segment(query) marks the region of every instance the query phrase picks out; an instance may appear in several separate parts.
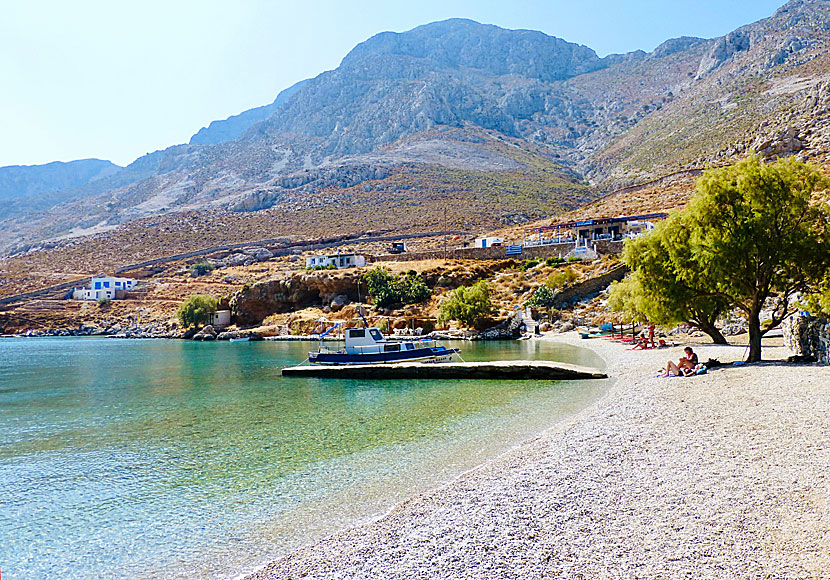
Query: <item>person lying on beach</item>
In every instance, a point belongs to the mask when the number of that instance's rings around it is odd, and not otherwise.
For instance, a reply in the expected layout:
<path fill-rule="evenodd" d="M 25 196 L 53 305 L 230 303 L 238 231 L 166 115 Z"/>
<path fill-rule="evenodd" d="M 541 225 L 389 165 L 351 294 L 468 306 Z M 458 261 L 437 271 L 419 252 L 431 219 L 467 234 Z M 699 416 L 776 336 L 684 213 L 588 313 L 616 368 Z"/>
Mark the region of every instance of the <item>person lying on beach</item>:
<path fill-rule="evenodd" d="M 662 376 L 687 376 L 694 373 L 695 369 L 698 364 L 698 357 L 691 347 L 685 347 L 684 350 L 686 356 L 679 359 L 678 363 L 675 363 L 671 360 L 667 362 L 666 370 Z"/>

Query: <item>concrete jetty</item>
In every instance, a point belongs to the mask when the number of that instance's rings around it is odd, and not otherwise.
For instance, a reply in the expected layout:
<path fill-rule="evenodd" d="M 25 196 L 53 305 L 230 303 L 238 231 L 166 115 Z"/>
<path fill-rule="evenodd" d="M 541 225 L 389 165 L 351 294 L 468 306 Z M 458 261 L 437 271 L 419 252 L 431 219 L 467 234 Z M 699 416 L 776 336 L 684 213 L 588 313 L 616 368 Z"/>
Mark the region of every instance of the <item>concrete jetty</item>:
<path fill-rule="evenodd" d="M 557 380 L 598 379 L 607 378 L 606 374 L 597 369 L 553 361 L 527 360 L 509 360 L 505 361 L 433 363 L 410 362 L 387 364 L 340 365 L 305 365 L 283 368 L 282 375 L 288 377 L 308 377 L 354 379 L 464 379 Z"/>

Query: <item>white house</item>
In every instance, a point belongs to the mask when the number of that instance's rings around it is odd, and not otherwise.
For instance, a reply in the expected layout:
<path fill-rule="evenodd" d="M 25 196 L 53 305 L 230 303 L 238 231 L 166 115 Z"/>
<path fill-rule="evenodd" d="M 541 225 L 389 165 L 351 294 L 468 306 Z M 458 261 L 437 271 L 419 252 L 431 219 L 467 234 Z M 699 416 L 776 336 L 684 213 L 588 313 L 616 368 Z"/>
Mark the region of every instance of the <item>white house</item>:
<path fill-rule="evenodd" d="M 325 267 L 333 266 L 338 269 L 352 267 L 363 267 L 366 263 L 365 256 L 357 254 L 335 254 L 333 255 L 327 255 L 315 256 L 306 258 L 306 268 Z"/>
<path fill-rule="evenodd" d="M 483 248 L 503 245 L 503 239 L 496 237 L 483 237 L 481 238 L 476 238 L 474 242 L 474 247 L 479 248 Z"/>
<path fill-rule="evenodd" d="M 230 310 L 219 310 L 211 315 L 209 323 L 211 325 L 215 328 L 224 328 L 230 325 L 231 319 L 231 314 Z"/>
<path fill-rule="evenodd" d="M 107 277 L 93 277 L 89 288 L 75 288 L 72 295 L 73 299 L 86 300 L 117 299 L 116 291 L 123 291 L 131 289 L 135 286 L 137 280 L 129 278 Z"/>

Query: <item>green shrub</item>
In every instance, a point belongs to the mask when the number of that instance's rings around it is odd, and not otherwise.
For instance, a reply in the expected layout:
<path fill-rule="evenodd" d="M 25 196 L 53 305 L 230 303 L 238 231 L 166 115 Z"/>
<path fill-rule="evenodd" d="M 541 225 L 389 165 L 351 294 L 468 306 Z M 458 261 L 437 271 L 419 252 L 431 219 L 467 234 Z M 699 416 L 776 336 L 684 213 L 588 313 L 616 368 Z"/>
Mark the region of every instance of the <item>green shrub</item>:
<path fill-rule="evenodd" d="M 538 265 L 541 262 L 537 259 L 529 259 L 522 262 L 519 269 L 523 272 L 525 272 L 530 269 Z"/>
<path fill-rule="evenodd" d="M 445 324 L 451 320 L 455 320 L 469 327 L 475 326 L 480 319 L 488 317 L 495 313 L 491 300 L 489 285 L 483 280 L 469 286 L 462 286 L 451 292 L 446 300 L 441 303 L 438 320 L 439 324 Z"/>
<path fill-rule="evenodd" d="M 577 274 L 569 267 L 552 274 L 548 279 L 545 284 L 539 287 L 528 302 L 528 305 L 549 308 L 554 304 L 556 296 L 560 291 L 577 279 Z"/>
<path fill-rule="evenodd" d="M 206 261 L 196 263 L 191 266 L 190 271 L 194 276 L 201 276 L 206 274 L 214 270 L 214 265 Z"/>
<path fill-rule="evenodd" d="M 327 264 L 329 265 L 319 265 L 311 267 L 307 267 L 306 269 L 310 271 L 331 270 L 336 270 L 337 268 L 338 267 L 332 264 Z"/>
<path fill-rule="evenodd" d="M 577 256 L 569 256 L 567 260 L 568 263 L 580 262 L 581 260 L 581 258 Z"/>
<path fill-rule="evenodd" d="M 361 281 L 367 286 L 368 295 L 372 297 L 375 305 L 382 308 L 387 308 L 395 305 L 419 303 L 428 299 L 431 295 L 431 291 L 426 285 L 421 276 L 412 269 L 404 275 L 395 276 L 384 268 L 378 267 L 369 271 L 361 277 Z"/>
<path fill-rule="evenodd" d="M 547 308 L 553 306 L 556 296 L 556 292 L 546 285 L 541 285 L 534 293 L 528 303 L 529 305 Z"/>
<path fill-rule="evenodd" d="M 565 263 L 565 259 L 558 256 L 553 256 L 545 259 L 545 264 L 550 267 L 555 267 Z"/>
<path fill-rule="evenodd" d="M 572 268 L 568 267 L 552 274 L 547 280 L 545 285 L 557 292 L 560 291 L 577 279 L 577 275 Z"/>
<path fill-rule="evenodd" d="M 192 326 L 201 326 L 207 323 L 210 319 L 211 315 L 215 313 L 217 309 L 217 299 L 211 296 L 197 294 L 190 297 L 183 302 L 179 308 L 176 315 L 181 324 L 185 328 L 189 328 Z"/>
<path fill-rule="evenodd" d="M 102 307 L 107 306 L 113 301 L 109 298 L 101 298 L 97 300 L 98 307 Z"/>

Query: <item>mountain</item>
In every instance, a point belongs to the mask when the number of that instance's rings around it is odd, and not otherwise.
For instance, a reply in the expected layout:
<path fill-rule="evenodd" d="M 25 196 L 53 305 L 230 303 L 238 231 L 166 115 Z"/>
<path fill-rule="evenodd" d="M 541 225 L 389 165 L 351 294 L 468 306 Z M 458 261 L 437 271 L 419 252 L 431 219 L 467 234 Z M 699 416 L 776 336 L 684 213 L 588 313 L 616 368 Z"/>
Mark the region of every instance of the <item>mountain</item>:
<path fill-rule="evenodd" d="M 382 32 L 353 48 L 337 68 L 283 90 L 273 103 L 209 125 L 184 144 L 151 154 L 106 178 L 75 187 L 62 200 L 46 200 L 30 212 L 18 207 L 12 215 L 0 213 L 0 250 L 35 248 L 41 240 L 113 229 L 138 219 L 171 215 L 165 229 L 180 211 L 232 216 L 239 229 L 274 218 L 274 235 L 303 234 L 318 229 L 317 219 L 339 232 L 360 231 L 370 225 L 394 224 L 395 228 L 438 228 L 448 207 L 454 227 L 473 231 L 530 220 L 578 206 L 611 189 L 731 160 L 753 149 L 767 156 L 794 154 L 822 162 L 830 145 L 830 1 L 793 0 L 767 18 L 715 39 L 685 37 L 668 40 L 649 54 L 641 51 L 599 58 L 592 49 L 533 31 L 511 30 L 459 19 L 428 24 L 403 33 Z"/>
<path fill-rule="evenodd" d="M 280 92 L 271 104 L 247 110 L 237 115 L 234 115 L 223 120 L 212 121 L 208 126 L 201 129 L 190 138 L 189 145 L 204 145 L 215 144 L 233 140 L 237 138 L 252 125 L 266 119 L 276 112 L 282 104 L 289 100 L 289 98 L 308 81 L 304 80 Z"/>
<path fill-rule="evenodd" d="M 54 162 L 42 165 L 24 166 L 12 166 L 0 167 L 0 201 L 7 201 L 45 193 L 63 190 L 86 184 L 106 177 L 117 172 L 121 168 L 109 161 L 95 159 L 85 159 L 68 162 Z"/>

